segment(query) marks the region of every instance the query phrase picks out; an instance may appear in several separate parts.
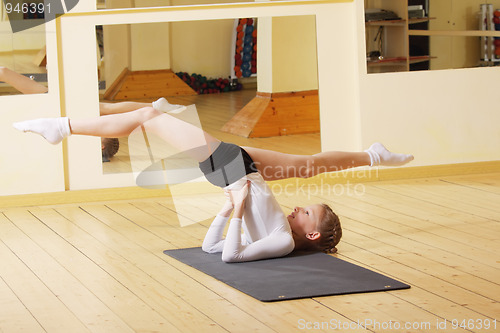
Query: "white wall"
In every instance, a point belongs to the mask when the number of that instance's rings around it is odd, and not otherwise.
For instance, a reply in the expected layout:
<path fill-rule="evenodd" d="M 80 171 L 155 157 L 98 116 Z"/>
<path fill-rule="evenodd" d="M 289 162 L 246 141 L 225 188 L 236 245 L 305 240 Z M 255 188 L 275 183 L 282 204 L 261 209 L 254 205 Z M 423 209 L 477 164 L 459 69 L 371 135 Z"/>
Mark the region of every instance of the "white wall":
<path fill-rule="evenodd" d="M 272 92 L 285 92 L 314 90 L 318 89 L 316 30 L 316 20 L 315 16 L 294 16 L 292 17 L 281 17 L 273 19 L 272 32 L 272 59 L 273 87 Z"/>
<path fill-rule="evenodd" d="M 47 58 L 49 70 L 49 92 L 45 94 L 1 96 L 0 123 L 0 196 L 30 193 L 39 193 L 61 191 L 65 190 L 64 175 L 63 150 L 61 145 L 53 146 L 49 144 L 41 137 L 37 135 L 27 135 L 17 131 L 12 126 L 13 122 L 42 117 L 57 117 L 61 115 L 58 76 L 58 62 L 54 22 L 49 22 L 46 26 Z"/>
<path fill-rule="evenodd" d="M 177 22 L 171 23 L 171 60 L 172 70 L 179 72 L 197 73 L 205 76 L 209 78 L 229 77 L 231 68 L 230 69 L 232 37 L 232 33 L 234 22 L 233 18 L 225 20 L 208 20 Z"/>

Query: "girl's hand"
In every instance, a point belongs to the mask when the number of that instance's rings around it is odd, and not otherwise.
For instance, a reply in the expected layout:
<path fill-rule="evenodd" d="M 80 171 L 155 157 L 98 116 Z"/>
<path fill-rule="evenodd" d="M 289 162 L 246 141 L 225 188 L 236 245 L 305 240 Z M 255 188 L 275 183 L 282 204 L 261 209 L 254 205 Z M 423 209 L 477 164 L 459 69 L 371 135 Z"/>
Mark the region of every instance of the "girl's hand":
<path fill-rule="evenodd" d="M 229 191 L 229 196 L 235 210 L 234 217 L 238 218 L 242 218 L 244 208 L 250 185 L 250 181 L 247 181 L 247 182 L 241 189 L 237 190 L 233 190 Z"/>
<path fill-rule="evenodd" d="M 234 207 L 232 201 L 231 203 L 230 192 L 227 190 L 224 191 L 226 197 L 226 201 L 224 205 L 219 213 L 219 215 L 225 217 L 229 217 L 232 212 Z"/>

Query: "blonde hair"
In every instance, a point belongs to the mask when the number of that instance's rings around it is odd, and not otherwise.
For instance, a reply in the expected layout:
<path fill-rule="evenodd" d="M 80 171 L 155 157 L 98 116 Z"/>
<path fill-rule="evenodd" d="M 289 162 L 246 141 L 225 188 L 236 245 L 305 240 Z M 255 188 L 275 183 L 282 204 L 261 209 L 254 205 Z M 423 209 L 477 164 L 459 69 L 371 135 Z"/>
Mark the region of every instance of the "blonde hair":
<path fill-rule="evenodd" d="M 336 245 L 338 244 L 342 236 L 342 230 L 339 218 L 328 205 L 324 203 L 320 205 L 324 208 L 324 213 L 321 219 L 317 224 L 318 232 L 320 233 L 320 237 L 317 241 L 315 245 L 318 250 L 327 253 L 336 253 L 337 251 Z"/>

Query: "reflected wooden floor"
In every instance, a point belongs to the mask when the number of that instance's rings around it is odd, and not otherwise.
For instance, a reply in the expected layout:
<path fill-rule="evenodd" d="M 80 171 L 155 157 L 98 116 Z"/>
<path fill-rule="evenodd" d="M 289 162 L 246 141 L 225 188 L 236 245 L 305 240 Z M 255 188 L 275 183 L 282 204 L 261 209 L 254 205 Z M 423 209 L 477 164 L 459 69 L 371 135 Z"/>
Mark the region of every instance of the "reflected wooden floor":
<path fill-rule="evenodd" d="M 284 136 L 267 138 L 246 138 L 226 133 L 220 130 L 227 121 L 247 104 L 255 95 L 255 90 L 248 89 L 235 92 L 216 94 L 176 97 L 168 97 L 169 101 L 174 104 L 190 105 L 195 104 L 199 115 L 201 124 L 204 130 L 221 140 L 239 145 L 269 149 L 287 153 L 304 154 L 314 154 L 321 151 L 320 134 L 311 134 Z M 131 168 L 127 138 L 120 138 L 120 150 L 109 162 L 103 163 L 103 169 L 104 173 L 108 173 L 131 172 Z M 153 100 L 143 100 L 150 103 Z"/>
<path fill-rule="evenodd" d="M 412 289 L 378 293 L 336 296 L 271 303 L 262 303 L 164 255 L 162 251 L 166 249 L 200 246 L 210 221 L 180 227 L 169 198 L 83 203 L 57 206 L 6 208 L 0 210 L 0 295 L 0 332 L 247 332 L 275 332 L 330 331 L 339 326 L 342 332 L 498 332 L 500 308 L 500 173 L 488 174 L 300 188 L 289 187 L 284 192 L 272 184 L 283 209 L 289 212 L 296 204 L 327 202 L 340 214 L 345 235 L 339 246 L 338 257 L 410 284 Z M 192 201 L 192 210 L 201 209 L 211 202 Z"/>

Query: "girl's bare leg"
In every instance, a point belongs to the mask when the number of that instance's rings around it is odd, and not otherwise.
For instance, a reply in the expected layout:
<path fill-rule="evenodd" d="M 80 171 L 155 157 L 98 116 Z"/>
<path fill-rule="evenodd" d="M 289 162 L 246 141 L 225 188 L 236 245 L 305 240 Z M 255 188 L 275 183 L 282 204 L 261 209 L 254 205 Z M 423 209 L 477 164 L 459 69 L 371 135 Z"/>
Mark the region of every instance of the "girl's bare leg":
<path fill-rule="evenodd" d="M 113 138 L 127 136 L 142 126 L 147 131 L 155 134 L 180 151 L 185 152 L 194 159 L 200 162 L 206 160 L 220 144 L 220 141 L 202 130 L 202 129 L 184 121 L 150 107 L 146 107 L 138 110 L 125 113 L 103 116 L 95 118 L 80 120 L 69 120 L 70 131 L 74 135 L 86 135 Z"/>
<path fill-rule="evenodd" d="M 172 104 L 168 102 L 165 98 L 161 98 L 151 103 L 133 102 L 119 102 L 115 103 L 101 102 L 100 105 L 100 115 L 108 115 L 112 114 L 123 113 L 137 110 L 141 108 L 148 107 L 153 107 L 157 110 L 162 111 L 168 113 L 177 113 L 181 112 L 187 108 L 182 105 Z"/>
<path fill-rule="evenodd" d="M 134 111 L 86 119 L 69 119 L 69 125 L 71 130 L 71 134 L 80 135 L 97 136 L 111 138 L 128 136 L 131 132 L 146 122 L 162 114 L 162 113 L 150 107 L 146 107 Z"/>
<path fill-rule="evenodd" d="M 25 76 L 11 70 L 5 67 L 0 67 L 0 80 L 7 83 L 24 94 L 33 94 L 44 93 L 48 92 L 47 87 Z"/>
<path fill-rule="evenodd" d="M 405 154 L 398 154 L 390 152 L 380 143 L 376 143 L 364 152 L 345 152 L 335 151 L 323 152 L 313 155 L 296 155 L 288 154 L 255 148 L 245 147 L 245 149 L 255 162 L 258 169 L 265 180 L 274 180 L 285 179 L 294 177 L 307 178 L 323 173 L 343 170 L 355 167 L 383 165 L 392 166 L 397 166 L 405 164 L 413 160 L 413 156 Z"/>
<path fill-rule="evenodd" d="M 145 107 L 149 107 L 153 104 L 149 103 L 133 102 L 120 102 L 114 103 L 104 102 L 99 103 L 100 111 L 100 115 L 109 115 L 113 114 L 124 113 L 137 110 Z"/>
<path fill-rule="evenodd" d="M 295 177 L 306 178 L 327 172 L 333 172 L 355 167 L 371 165 L 370 156 L 365 152 L 337 152 L 339 151 L 324 152 L 313 155 L 296 155 L 249 147 L 244 147 L 256 164 L 259 171 L 265 180 L 277 180 Z"/>

